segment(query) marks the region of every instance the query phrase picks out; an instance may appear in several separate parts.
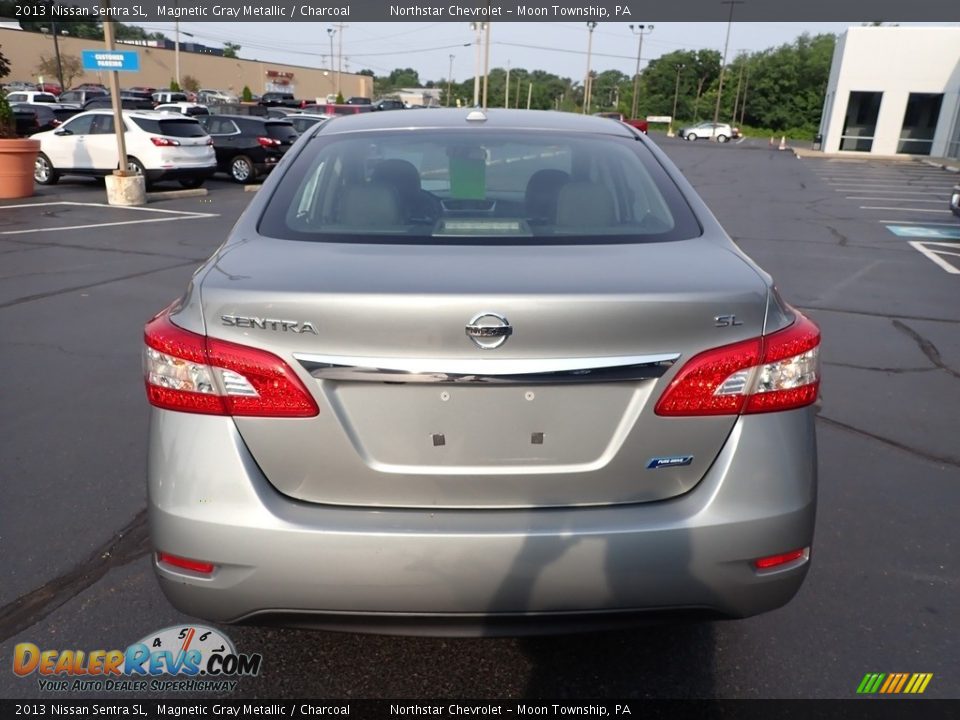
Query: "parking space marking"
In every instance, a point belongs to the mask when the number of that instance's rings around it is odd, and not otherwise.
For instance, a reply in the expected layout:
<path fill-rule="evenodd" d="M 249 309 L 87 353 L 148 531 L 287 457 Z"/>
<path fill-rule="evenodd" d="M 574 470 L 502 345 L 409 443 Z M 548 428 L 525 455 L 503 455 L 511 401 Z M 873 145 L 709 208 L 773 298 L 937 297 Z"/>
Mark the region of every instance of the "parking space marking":
<path fill-rule="evenodd" d="M 931 213 L 942 215 L 949 215 L 951 214 L 949 210 L 937 210 L 925 208 L 896 207 L 882 206 L 859 206 L 860 209 L 869 210 L 890 210 L 916 212 Z"/>
<path fill-rule="evenodd" d="M 894 197 L 883 197 L 861 196 L 845 196 L 845 199 L 876 201 L 891 201 L 895 202 L 898 200 Z M 943 201 L 938 199 L 936 200 L 926 200 L 918 198 L 906 198 L 901 201 L 904 202 L 908 202 L 934 204 L 942 205 Z"/>
<path fill-rule="evenodd" d="M 954 256 L 958 258 L 958 263 L 960 263 L 960 243 L 921 241 L 908 241 L 909 244 L 948 273 L 953 274 L 960 274 L 960 268 L 956 267 L 941 256 Z M 929 246 L 932 246 L 945 249 L 934 249 Z"/>
<path fill-rule="evenodd" d="M 153 208 L 126 206 L 116 206 L 103 203 L 88 203 L 69 201 L 57 201 L 53 202 L 31 203 L 0 206 L 0 211 L 8 209 L 20 209 L 38 207 L 61 206 L 90 207 L 103 208 L 161 214 L 165 217 L 154 217 L 102 223 L 90 223 L 78 225 L 0 231 L 0 236 L 8 236 L 70 230 L 86 229 L 172 221 L 190 219 L 219 217 L 218 213 L 211 213 Z"/>
<path fill-rule="evenodd" d="M 901 225 L 912 224 L 929 226 L 931 225 L 938 226 L 957 227 L 956 223 L 952 222 L 938 222 L 927 220 L 917 220 L 902 219 L 898 220 L 878 220 L 877 222 L 881 224 L 888 224 Z"/>

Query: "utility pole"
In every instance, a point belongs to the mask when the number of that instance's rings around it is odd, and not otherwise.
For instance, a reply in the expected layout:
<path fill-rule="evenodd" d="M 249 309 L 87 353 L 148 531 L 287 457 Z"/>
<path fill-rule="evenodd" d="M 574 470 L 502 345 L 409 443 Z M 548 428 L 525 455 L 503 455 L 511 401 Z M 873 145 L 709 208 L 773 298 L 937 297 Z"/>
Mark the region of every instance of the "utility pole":
<path fill-rule="evenodd" d="M 633 97 L 631 113 L 631 119 L 636 119 L 638 111 L 638 103 L 640 72 L 643 38 L 645 34 L 648 34 L 654 30 L 654 25 L 650 25 L 640 24 L 636 26 L 629 24 L 630 30 L 639 36 L 639 43 L 633 89 Z"/>
<path fill-rule="evenodd" d="M 685 64 L 677 64 L 675 67 L 676 71 L 675 92 L 672 115 L 671 116 L 671 120 L 668 129 L 668 137 L 674 137 L 673 128 L 673 123 L 676 118 L 680 73 L 685 68 Z"/>
<path fill-rule="evenodd" d="M 720 70 L 717 98 L 711 135 L 712 139 L 716 134 L 716 125 L 718 122 L 723 85 L 725 68 L 727 56 L 734 6 L 738 4 L 744 4 L 745 0 L 721 0 L 721 4 L 727 4 L 730 6 L 723 57 Z"/>
<path fill-rule="evenodd" d="M 518 76 L 517 80 L 517 84 L 514 109 L 519 109 L 519 104 L 520 94 L 522 82 L 522 78 Z"/>
<path fill-rule="evenodd" d="M 179 22 L 178 19 L 175 23 L 175 82 L 179 91 L 181 88 L 181 79 L 180 56 L 180 37 Z"/>
<path fill-rule="evenodd" d="M 330 57 L 331 73 L 333 70 L 334 62 L 335 58 L 333 48 L 333 38 L 337 31 L 332 27 L 328 27 L 327 31 L 328 33 L 330 44 Z M 339 78 L 334 83 L 334 88 L 339 91 Z"/>
<path fill-rule="evenodd" d="M 532 82 L 528 82 L 528 90 L 527 105 L 526 109 L 529 110 L 531 109 L 532 97 Z"/>
<path fill-rule="evenodd" d="M 490 48 L 490 39 L 492 22 L 483 23 L 485 28 L 484 51 L 484 69 L 482 106 L 485 111 L 488 107 L 489 64 Z M 488 18 L 489 16 L 489 2 L 488 4 Z"/>
<path fill-rule="evenodd" d="M 480 86 L 481 64 L 482 42 L 482 35 L 484 23 L 475 22 L 471 24 L 476 34 L 475 45 L 476 49 L 475 56 L 474 89 L 473 107 L 478 107 L 480 103 Z"/>
<path fill-rule="evenodd" d="M 507 62 L 506 73 L 506 82 L 505 91 L 504 108 L 509 109 L 510 89 L 510 61 L 509 58 Z"/>
<path fill-rule="evenodd" d="M 746 59 L 743 55 L 744 51 L 740 51 L 740 65 L 738 81 L 734 107 L 732 115 L 731 124 L 735 126 L 737 119 L 737 113 L 739 108 L 741 88 L 743 80 L 744 67 L 746 63 Z"/>
<path fill-rule="evenodd" d="M 586 23 L 588 31 L 587 65 L 584 86 L 584 93 L 583 114 L 588 114 L 590 109 L 591 79 L 591 72 L 592 38 L 593 33 L 598 23 L 594 21 L 590 21 Z"/>
<path fill-rule="evenodd" d="M 119 175 L 124 176 L 129 175 L 124 133 L 124 125 L 122 116 L 118 72 L 114 70 L 108 72 L 108 77 L 114 121 L 114 128 L 117 142 Z M 103 25 L 105 45 L 107 51 L 111 52 L 115 50 L 114 37 L 114 22 L 110 20 L 104 20 Z M 109 9 L 111 0 L 104 0 L 104 8 Z"/>
<path fill-rule="evenodd" d="M 341 87 L 343 67 L 343 30 L 349 26 L 341 22 L 337 24 L 338 34 L 338 60 L 337 83 L 337 95 L 340 96 L 342 94 Z"/>
<path fill-rule="evenodd" d="M 449 68 L 448 72 L 447 93 L 447 102 L 446 104 L 448 108 L 450 105 L 452 82 L 452 71 L 453 63 L 455 56 L 454 54 L 449 54 Z"/>

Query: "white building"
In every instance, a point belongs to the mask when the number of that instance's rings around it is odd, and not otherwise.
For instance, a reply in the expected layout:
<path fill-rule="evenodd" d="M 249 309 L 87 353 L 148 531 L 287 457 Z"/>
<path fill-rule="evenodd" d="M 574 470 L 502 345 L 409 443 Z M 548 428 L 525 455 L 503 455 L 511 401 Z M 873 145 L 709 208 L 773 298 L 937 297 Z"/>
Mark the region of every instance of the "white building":
<path fill-rule="evenodd" d="M 834 53 L 821 122 L 822 149 L 827 152 L 873 153 L 883 155 L 929 155 L 937 157 L 960 157 L 960 27 L 924 27 L 868 26 L 850 28 L 838 40 Z"/>

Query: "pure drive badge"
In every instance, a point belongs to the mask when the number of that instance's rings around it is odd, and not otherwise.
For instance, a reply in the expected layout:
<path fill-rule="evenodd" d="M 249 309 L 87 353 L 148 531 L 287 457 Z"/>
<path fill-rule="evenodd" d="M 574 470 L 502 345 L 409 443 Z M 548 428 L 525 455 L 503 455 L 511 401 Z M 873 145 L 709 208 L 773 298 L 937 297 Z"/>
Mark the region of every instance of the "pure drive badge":
<path fill-rule="evenodd" d="M 651 458 L 647 465 L 647 469 L 657 469 L 667 467 L 687 466 L 691 464 L 693 460 L 693 456 L 689 455 L 678 456 L 668 456 Z"/>

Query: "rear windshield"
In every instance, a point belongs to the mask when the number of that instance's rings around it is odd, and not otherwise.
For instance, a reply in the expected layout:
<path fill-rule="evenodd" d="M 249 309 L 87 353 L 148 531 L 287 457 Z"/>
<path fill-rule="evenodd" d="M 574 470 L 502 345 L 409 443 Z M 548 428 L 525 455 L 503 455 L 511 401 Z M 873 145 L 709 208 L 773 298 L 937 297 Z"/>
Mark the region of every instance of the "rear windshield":
<path fill-rule="evenodd" d="M 640 141 L 625 137 L 547 132 L 471 130 L 467 132 L 438 130 L 331 135 L 315 137 L 283 176 L 261 219 L 260 230 L 264 235 L 295 240 L 348 242 L 531 243 L 594 243 L 672 241 L 699 236 L 700 226 L 675 184 Z"/>
<path fill-rule="evenodd" d="M 160 120 L 143 118 L 132 118 L 133 122 L 146 132 L 153 134 L 171 137 L 201 137 L 207 134 L 203 127 L 197 121 L 189 119 L 164 119 Z"/>
<path fill-rule="evenodd" d="M 281 122 L 266 122 L 266 129 L 269 137 L 279 140 L 292 142 L 296 140 L 299 134 L 290 122 L 283 121 Z"/>

